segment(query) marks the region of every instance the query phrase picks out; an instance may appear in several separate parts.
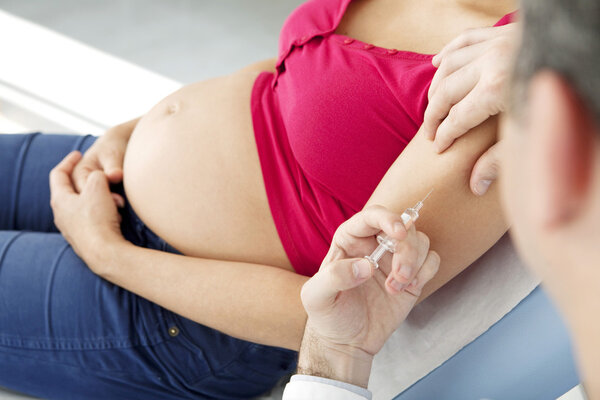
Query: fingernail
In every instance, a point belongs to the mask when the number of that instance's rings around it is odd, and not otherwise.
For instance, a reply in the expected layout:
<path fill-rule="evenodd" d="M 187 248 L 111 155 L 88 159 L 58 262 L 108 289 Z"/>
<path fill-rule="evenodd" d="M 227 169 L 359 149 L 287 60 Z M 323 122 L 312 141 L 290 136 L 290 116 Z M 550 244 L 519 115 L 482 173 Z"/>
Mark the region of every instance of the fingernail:
<path fill-rule="evenodd" d="M 418 282 L 416 277 L 411 283 L 410 286 L 415 287 L 416 287 L 416 286 Z"/>
<path fill-rule="evenodd" d="M 404 265 L 400 267 L 399 274 L 404 278 L 408 280 L 410 278 L 411 274 L 411 267 Z"/>
<path fill-rule="evenodd" d="M 121 209 L 122 208 L 125 206 L 125 202 L 123 198 L 118 198 L 118 202 Z"/>
<path fill-rule="evenodd" d="M 490 180 L 481 180 L 476 184 L 475 189 L 476 193 L 481 196 L 485 194 L 487 191 L 492 181 Z"/>
<path fill-rule="evenodd" d="M 396 281 L 397 280 L 392 279 L 390 282 L 390 286 L 397 291 L 402 291 L 405 287 L 406 285 Z"/>
<path fill-rule="evenodd" d="M 435 55 L 432 59 L 432 64 L 435 66 L 437 63 L 439 56 L 440 55 Z"/>
<path fill-rule="evenodd" d="M 394 232 L 397 233 L 402 231 L 406 229 L 405 228 L 404 224 L 400 222 L 396 222 L 395 224 L 394 222 Z"/>
<path fill-rule="evenodd" d="M 362 279 L 369 276 L 371 272 L 371 265 L 370 261 L 366 259 L 361 259 L 363 260 L 355 261 L 352 265 L 354 277 L 358 279 Z"/>

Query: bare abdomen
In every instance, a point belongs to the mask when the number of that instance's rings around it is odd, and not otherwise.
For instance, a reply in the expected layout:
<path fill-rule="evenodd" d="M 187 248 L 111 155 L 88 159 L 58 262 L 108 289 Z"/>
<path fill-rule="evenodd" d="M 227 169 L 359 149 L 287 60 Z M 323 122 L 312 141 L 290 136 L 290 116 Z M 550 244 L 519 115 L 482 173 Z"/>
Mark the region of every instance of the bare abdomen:
<path fill-rule="evenodd" d="M 231 75 L 189 85 L 165 98 L 140 120 L 133 133 L 126 152 L 124 166 L 124 184 L 127 197 L 139 217 L 158 235 L 186 255 L 212 259 L 231 260 L 271 265 L 288 269 L 292 268 L 279 239 L 268 204 L 255 142 L 250 109 L 250 97 L 253 83 L 259 71 L 245 70 Z"/>

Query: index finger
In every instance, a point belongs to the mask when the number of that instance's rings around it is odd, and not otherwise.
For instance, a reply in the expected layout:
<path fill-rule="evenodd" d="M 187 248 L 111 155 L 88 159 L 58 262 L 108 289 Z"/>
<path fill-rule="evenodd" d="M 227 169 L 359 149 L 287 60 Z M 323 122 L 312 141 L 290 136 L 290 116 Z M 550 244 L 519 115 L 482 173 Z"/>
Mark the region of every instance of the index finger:
<path fill-rule="evenodd" d="M 445 151 L 458 138 L 466 133 L 473 128 L 476 127 L 493 115 L 495 110 L 485 107 L 484 104 L 490 104 L 490 101 L 484 101 L 489 95 L 484 92 L 481 88 L 481 84 L 477 83 L 471 92 L 470 92 L 461 100 L 451 107 L 447 117 L 439 124 L 434 141 L 434 147 L 438 153 Z"/>
<path fill-rule="evenodd" d="M 67 155 L 64 159 L 51 170 L 49 178 L 51 193 L 59 191 L 76 194 L 70 176 L 75 166 L 81 158 L 81 153 L 78 151 L 73 151 Z"/>
<path fill-rule="evenodd" d="M 469 95 L 477 84 L 480 74 L 478 66 L 473 64 L 469 64 L 464 66 L 450 76 L 445 78 L 439 85 L 441 85 L 432 96 L 426 109 L 424 115 L 423 127 L 429 139 L 435 139 L 439 133 L 438 128 L 447 117 L 454 106 Z"/>
<path fill-rule="evenodd" d="M 407 235 L 407 230 L 402 221 L 401 215 L 393 212 L 380 205 L 372 205 L 365 208 L 360 212 L 353 216 L 341 225 L 336 232 L 336 235 L 341 236 L 347 240 L 355 240 L 361 238 L 366 238 L 383 231 L 388 235 L 398 240 L 404 239 Z"/>
<path fill-rule="evenodd" d="M 438 54 L 433 57 L 432 62 L 436 67 L 440 65 L 442 58 L 450 52 L 458 49 L 476 44 L 488 39 L 497 31 L 503 27 L 486 27 L 482 28 L 478 28 L 470 29 L 462 33 L 447 44 L 443 48 Z"/>

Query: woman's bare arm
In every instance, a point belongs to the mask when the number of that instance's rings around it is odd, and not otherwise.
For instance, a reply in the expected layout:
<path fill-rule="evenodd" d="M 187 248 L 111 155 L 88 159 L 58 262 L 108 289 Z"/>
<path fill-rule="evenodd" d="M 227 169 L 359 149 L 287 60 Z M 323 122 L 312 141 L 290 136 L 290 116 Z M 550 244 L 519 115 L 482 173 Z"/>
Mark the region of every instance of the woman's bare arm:
<path fill-rule="evenodd" d="M 262 343 L 295 349 L 299 347 L 306 317 L 300 302 L 299 291 L 306 278 L 291 272 L 270 266 L 187 257 L 136 247 L 126 242 L 118 244 L 118 250 L 111 251 L 111 244 L 106 243 L 96 246 L 104 254 L 94 254 L 95 250 L 91 250 L 89 255 L 81 254 L 92 270 L 112 282 L 190 319 L 237 337 Z M 133 120 L 110 129 L 111 134 L 119 137 L 123 150 L 138 120 Z M 245 67 L 249 71 L 273 71 L 276 59 L 272 58 Z M 111 156 L 115 148 L 106 147 L 106 153 L 99 158 Z"/>
<path fill-rule="evenodd" d="M 485 252 L 509 229 L 501 211 L 499 196 L 495 185 L 484 197 L 477 197 L 471 191 L 469 184 L 470 175 L 474 164 L 481 154 L 496 141 L 497 119 L 491 118 L 459 139 L 447 150 L 441 154 L 437 153 L 432 142 L 425 138 L 422 128 L 390 168 L 366 204 L 380 204 L 395 212 L 400 212 L 413 205 L 432 189 L 434 190 L 421 211 L 420 218 L 417 222 L 418 229 L 428 235 L 431 241 L 431 249 L 440 254 L 441 262 L 439 272 L 427 285 L 422 293 L 421 300 L 442 286 L 467 267 Z"/>
<path fill-rule="evenodd" d="M 237 337 L 255 342 L 298 350 L 306 319 L 299 295 L 301 287 L 307 278 L 289 271 L 264 265 L 188 257 L 137 247 L 127 242 L 119 242 L 114 245 L 97 246 L 103 250 L 87 262 L 93 270 L 106 279 L 187 318 Z M 394 163 L 374 192 L 368 204 L 381 204 L 398 213 L 412 205 L 431 188 L 435 189 L 422 211 L 418 227 L 431 238 L 432 248 L 441 254 L 440 273 L 424 288 L 422 299 L 440 287 L 465 268 L 494 244 L 507 228 L 500 211 L 497 193 L 492 188 L 486 196 L 479 198 L 471 193 L 468 183 L 472 166 L 482 152 L 494 142 L 496 127 L 496 120 L 490 120 L 460 139 L 447 151 L 441 155 L 436 153 L 431 142 L 419 133 Z"/>
<path fill-rule="evenodd" d="M 174 254 L 138 247 L 126 241 L 97 246 L 98 252 L 86 261 L 92 270 L 107 280 L 189 319 L 242 339 L 264 344 L 299 350 L 307 316 L 300 301 L 300 289 L 308 278 L 283 269 L 265 265 L 197 258 Z"/>
<path fill-rule="evenodd" d="M 301 286 L 307 278 L 285 270 L 265 265 L 187 257 L 141 248 L 126 242 L 120 242 L 113 245 L 94 246 L 102 251 L 86 261 L 95 272 L 112 282 L 187 318 L 243 339 L 298 350 L 306 318 L 299 296 Z M 468 187 L 468 177 L 475 160 L 495 139 L 495 122 L 487 122 L 462 138 L 441 156 L 436 153 L 431 144 L 419 133 L 391 167 L 367 204 L 381 204 L 398 213 L 413 204 L 432 187 L 436 190 L 423 209 L 418 228 L 431 236 L 432 246 L 442 257 L 441 269 L 436 278 L 425 287 L 423 297 L 438 288 L 467 266 L 495 242 L 506 229 L 500 212 L 496 193 L 492 191 L 483 198 L 474 198 Z M 275 60 L 267 60 L 248 67 L 253 69 L 259 65 L 266 70 L 271 70 Z"/>

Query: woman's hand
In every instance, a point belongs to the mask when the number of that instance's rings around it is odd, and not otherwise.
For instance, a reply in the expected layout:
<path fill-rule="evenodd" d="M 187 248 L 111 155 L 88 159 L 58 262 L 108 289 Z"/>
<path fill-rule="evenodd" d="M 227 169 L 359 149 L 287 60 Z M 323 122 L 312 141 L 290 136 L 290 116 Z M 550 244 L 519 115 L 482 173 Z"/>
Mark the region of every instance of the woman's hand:
<path fill-rule="evenodd" d="M 81 193 L 91 173 L 95 171 L 100 171 L 104 173 L 110 183 L 118 183 L 122 181 L 123 177 L 123 161 L 127 145 L 132 132 L 139 119 L 136 119 L 114 127 L 108 130 L 101 136 L 96 141 L 85 153 L 82 159 L 75 167 L 71 176 L 75 188 L 78 193 Z M 124 207 L 124 199 L 119 194 L 111 193 L 116 205 L 120 207 Z"/>
<path fill-rule="evenodd" d="M 504 26 L 469 30 L 459 36 L 451 42 L 437 55 L 433 59 L 433 64 L 438 68 L 429 90 L 429 104 L 425 113 L 423 128 L 427 137 L 434 140 L 434 144 L 439 153 L 450 147 L 454 140 L 492 116 L 504 111 L 507 103 L 505 93 L 513 54 L 518 44 L 518 24 L 513 23 Z M 499 149 L 495 146 L 482 156 L 474 167 L 469 186 L 476 195 L 483 195 L 497 175 L 495 156 Z"/>
<path fill-rule="evenodd" d="M 70 177 L 74 169 L 82 157 L 80 152 L 75 151 L 68 154 L 50 173 L 51 206 L 54 214 L 54 223 L 79 256 L 91 266 L 90 259 L 97 254 L 102 252 L 106 243 L 125 240 L 122 235 L 120 229 L 121 218 L 109 190 L 108 181 L 104 173 L 98 170 L 90 172 L 81 190 L 78 194 Z"/>
<path fill-rule="evenodd" d="M 423 287 L 437 272 L 440 260 L 438 255 L 429 249 L 429 241 L 426 235 L 415 230 L 414 225 L 406 229 L 402 223 L 401 216 L 393 213 L 381 206 L 369 206 L 338 227 L 333 239 L 332 245 L 317 274 L 304 284 L 301 293 L 302 301 L 308 315 L 308 319 L 300 354 L 299 369 L 301 373 L 323 374 L 318 364 L 328 364 L 333 374 L 329 377 L 364 386 L 368 380 L 372 358 L 382 347 L 386 340 L 406 317 L 416 302 Z M 398 241 L 391 264 L 382 262 L 379 269 L 375 269 L 369 261 L 360 257 L 370 254 L 377 246 L 375 235 L 382 231 Z M 353 364 L 351 375 L 340 376 L 348 363 Z"/>

